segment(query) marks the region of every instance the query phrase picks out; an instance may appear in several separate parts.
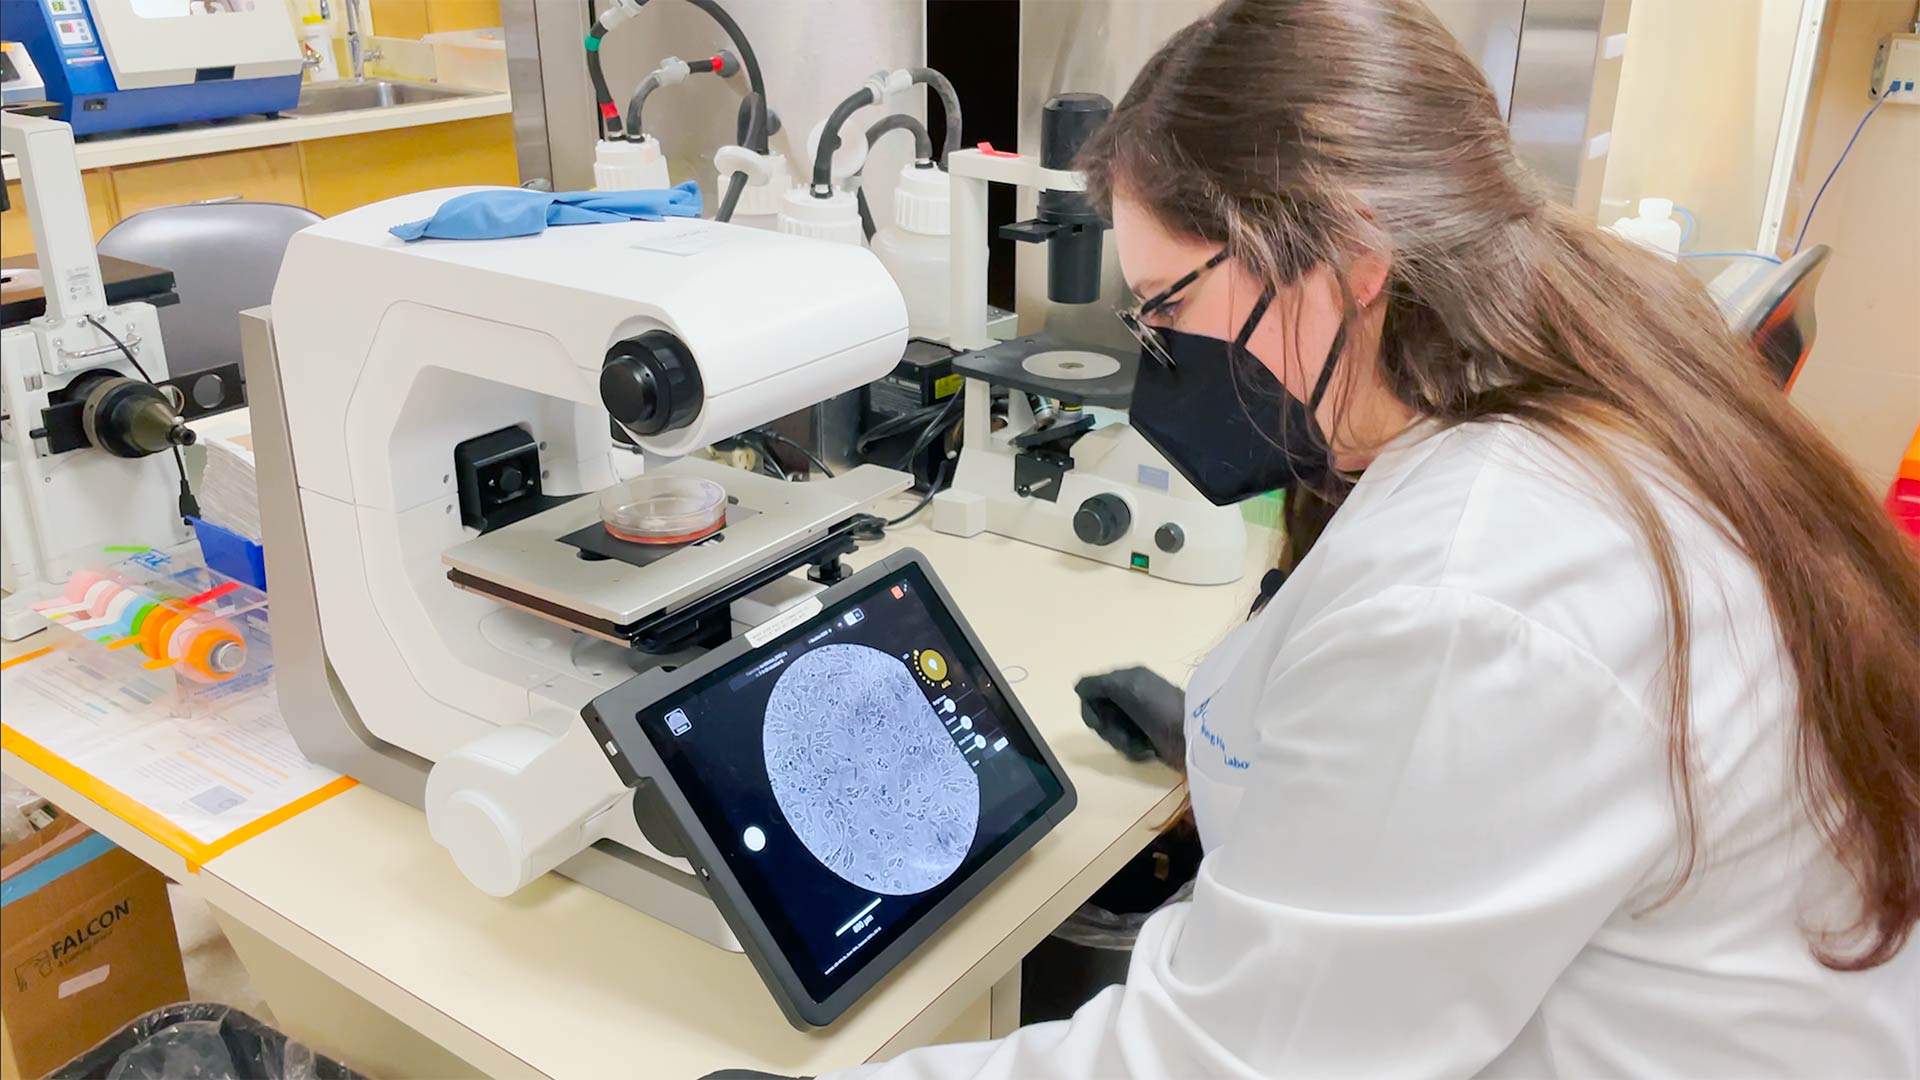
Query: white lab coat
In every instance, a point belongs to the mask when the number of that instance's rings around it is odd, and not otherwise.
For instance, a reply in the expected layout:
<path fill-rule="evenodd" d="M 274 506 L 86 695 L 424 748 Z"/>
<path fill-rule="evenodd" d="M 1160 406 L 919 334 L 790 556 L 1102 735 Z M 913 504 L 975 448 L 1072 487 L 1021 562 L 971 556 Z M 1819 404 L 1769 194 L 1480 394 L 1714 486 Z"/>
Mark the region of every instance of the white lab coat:
<path fill-rule="evenodd" d="M 1691 716 L 1700 844 L 1690 882 L 1668 899 L 1682 851 L 1671 789 L 1661 666 L 1666 638 L 1658 583 L 1633 525 L 1587 470 L 1535 433 L 1508 423 L 1406 434 L 1370 467 L 1317 546 L 1265 610 L 1222 645 L 1189 685 L 1188 770 L 1205 857 L 1192 899 L 1153 916 L 1140 935 L 1126 986 L 1106 990 L 1067 1021 L 1030 1026 L 1000 1041 L 929 1048 L 835 1076 L 896 1080 L 1178 1077 L 1912 1077 L 1920 1074 L 1920 944 L 1865 974 L 1836 974 L 1811 956 L 1805 928 L 1849 924 L 1854 893 L 1802 810 L 1794 763 L 1793 681 L 1753 569 L 1675 496 L 1660 496 L 1691 586 Z M 1184 627 L 1196 639 L 1220 628 Z"/>

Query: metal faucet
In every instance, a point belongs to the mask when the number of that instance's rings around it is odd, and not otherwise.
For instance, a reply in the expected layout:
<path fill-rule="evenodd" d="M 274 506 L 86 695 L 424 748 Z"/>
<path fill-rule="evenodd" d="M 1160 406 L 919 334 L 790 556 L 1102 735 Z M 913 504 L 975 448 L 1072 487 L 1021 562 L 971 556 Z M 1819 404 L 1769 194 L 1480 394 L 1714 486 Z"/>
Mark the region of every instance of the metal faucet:
<path fill-rule="evenodd" d="M 355 82 L 364 81 L 366 61 L 384 59 L 382 50 L 377 46 L 368 49 L 363 46 L 362 41 L 359 10 L 360 0 L 345 0 L 344 4 L 347 20 L 347 39 L 349 48 L 352 77 Z"/>

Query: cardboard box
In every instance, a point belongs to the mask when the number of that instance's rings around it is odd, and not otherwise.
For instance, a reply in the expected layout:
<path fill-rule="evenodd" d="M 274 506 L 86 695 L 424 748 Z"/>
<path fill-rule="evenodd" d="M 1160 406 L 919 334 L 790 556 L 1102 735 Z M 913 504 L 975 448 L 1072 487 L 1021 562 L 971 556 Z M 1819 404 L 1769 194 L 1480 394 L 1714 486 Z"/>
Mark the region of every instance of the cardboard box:
<path fill-rule="evenodd" d="M 164 876 L 74 819 L 68 818 L 22 841 L 0 848 L 0 1017 L 4 1017 L 6 1074 L 37 1078 L 59 1067 L 149 1010 L 187 999 L 188 993 Z"/>

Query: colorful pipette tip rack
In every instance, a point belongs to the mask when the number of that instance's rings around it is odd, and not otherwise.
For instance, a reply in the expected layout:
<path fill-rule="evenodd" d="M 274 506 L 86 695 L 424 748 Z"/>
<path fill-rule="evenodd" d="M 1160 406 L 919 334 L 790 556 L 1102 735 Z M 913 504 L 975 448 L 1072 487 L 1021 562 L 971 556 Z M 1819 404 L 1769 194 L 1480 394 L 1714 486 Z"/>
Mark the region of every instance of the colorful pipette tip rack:
<path fill-rule="evenodd" d="M 108 566 L 77 570 L 66 583 L 33 607 L 44 617 L 112 653 L 134 656 L 147 671 L 170 671 L 192 684 L 224 684 L 244 674 L 263 677 L 269 662 L 265 593 L 201 566 L 182 549 L 177 554 L 155 549 L 140 551 Z"/>

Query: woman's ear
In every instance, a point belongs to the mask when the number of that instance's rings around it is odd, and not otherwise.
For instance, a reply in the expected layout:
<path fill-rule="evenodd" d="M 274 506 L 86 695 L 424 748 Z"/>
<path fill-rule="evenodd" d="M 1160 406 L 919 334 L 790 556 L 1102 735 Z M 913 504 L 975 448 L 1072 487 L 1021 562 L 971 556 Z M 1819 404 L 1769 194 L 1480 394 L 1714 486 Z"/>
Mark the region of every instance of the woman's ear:
<path fill-rule="evenodd" d="M 1383 291 L 1391 268 L 1391 258 L 1385 254 L 1369 253 L 1357 256 L 1349 264 L 1346 271 L 1349 287 L 1355 303 L 1362 310 L 1369 308 Z"/>

